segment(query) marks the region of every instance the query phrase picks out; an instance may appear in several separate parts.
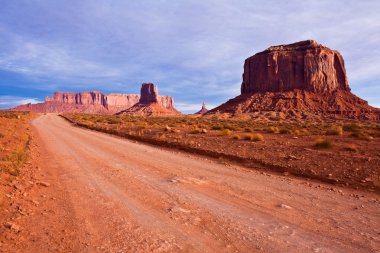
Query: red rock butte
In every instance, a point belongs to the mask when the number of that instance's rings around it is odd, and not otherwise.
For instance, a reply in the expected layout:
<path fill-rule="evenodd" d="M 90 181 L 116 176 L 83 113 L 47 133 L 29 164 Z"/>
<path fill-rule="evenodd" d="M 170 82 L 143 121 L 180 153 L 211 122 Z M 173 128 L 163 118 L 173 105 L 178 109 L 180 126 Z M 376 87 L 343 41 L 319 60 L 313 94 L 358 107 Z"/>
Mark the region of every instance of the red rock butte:
<path fill-rule="evenodd" d="M 206 109 L 206 104 L 204 101 L 202 104 L 201 110 L 200 110 L 194 114 L 199 114 L 203 115 L 207 113 L 208 111 L 207 107 Z"/>
<path fill-rule="evenodd" d="M 119 115 L 127 114 L 136 115 L 176 115 L 181 114 L 174 108 L 174 101 L 170 96 L 170 100 L 168 97 L 160 97 L 158 94 L 158 90 L 157 86 L 152 83 L 143 83 L 141 89 L 141 93 L 140 98 L 138 103 L 127 109 L 121 111 L 116 114 Z"/>
<path fill-rule="evenodd" d="M 267 111 L 280 112 L 287 117 L 302 117 L 315 116 L 380 120 L 379 109 L 369 106 L 367 102 L 351 93 L 342 56 L 338 51 L 332 50 L 312 40 L 307 40 L 287 45 L 273 46 L 246 59 L 244 65 L 243 81 L 241 87 L 241 95 L 208 112 L 211 113 L 217 112 L 234 114 L 238 112 L 249 113 L 254 113 Z"/>
<path fill-rule="evenodd" d="M 147 98 L 150 102 L 153 99 L 160 106 L 170 111 L 175 111 L 173 98 L 169 96 L 158 96 L 156 87 L 154 97 L 142 97 L 136 94 L 105 94 L 96 91 L 86 92 L 55 92 L 52 97 L 46 97 L 43 103 L 21 105 L 14 108 L 11 110 L 26 111 L 30 111 L 40 113 L 61 113 L 65 112 L 74 113 L 86 113 L 109 114 L 114 114 L 132 107 Z"/>

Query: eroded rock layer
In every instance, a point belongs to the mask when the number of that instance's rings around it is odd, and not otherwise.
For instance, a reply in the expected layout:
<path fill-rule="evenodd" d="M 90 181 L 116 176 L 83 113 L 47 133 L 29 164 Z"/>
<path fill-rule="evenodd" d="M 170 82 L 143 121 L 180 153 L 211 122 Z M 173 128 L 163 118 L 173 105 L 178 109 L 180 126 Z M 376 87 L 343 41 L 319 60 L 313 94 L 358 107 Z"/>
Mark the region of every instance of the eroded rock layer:
<path fill-rule="evenodd" d="M 21 105 L 11 110 L 30 111 L 40 113 L 61 113 L 65 112 L 82 113 L 114 114 L 132 107 L 140 101 L 140 95 L 134 94 L 110 94 L 106 95 L 100 92 L 92 91 L 94 92 L 55 92 L 52 97 L 46 97 L 43 103 Z M 171 96 L 156 96 L 157 103 L 170 110 L 174 107 L 174 102 Z"/>
<path fill-rule="evenodd" d="M 171 97 L 167 96 L 158 96 L 158 90 L 157 86 L 151 83 L 143 83 L 142 85 L 140 98 L 138 103 L 129 108 L 119 112 L 118 115 L 126 114 L 143 115 L 175 115 L 180 114 L 174 107 L 174 101 Z"/>
<path fill-rule="evenodd" d="M 210 113 L 218 112 L 235 114 L 240 113 L 251 113 L 265 111 L 283 112 L 289 116 L 315 115 L 327 117 L 336 117 L 380 120 L 379 109 L 369 106 L 367 102 L 351 93 L 346 74 L 343 58 L 339 52 L 323 46 L 312 40 L 308 40 L 287 45 L 274 46 L 252 56 L 245 60 L 243 78 L 241 89 L 241 95 L 210 111 Z"/>

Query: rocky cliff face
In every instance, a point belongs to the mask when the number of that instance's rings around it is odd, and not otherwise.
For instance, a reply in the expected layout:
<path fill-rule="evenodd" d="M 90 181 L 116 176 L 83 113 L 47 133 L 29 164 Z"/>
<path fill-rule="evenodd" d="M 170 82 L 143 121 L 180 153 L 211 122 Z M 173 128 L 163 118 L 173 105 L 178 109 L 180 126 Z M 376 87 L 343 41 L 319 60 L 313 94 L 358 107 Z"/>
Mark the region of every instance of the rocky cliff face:
<path fill-rule="evenodd" d="M 64 112 L 87 113 L 112 114 L 125 110 L 135 105 L 141 100 L 140 95 L 134 94 L 110 94 L 106 95 L 100 92 L 93 91 L 91 92 L 55 92 L 52 97 L 46 97 L 44 103 L 21 105 L 13 109 L 14 110 L 31 111 L 39 113 L 60 113 Z M 174 109 L 174 100 L 169 96 L 157 96 L 157 87 L 152 89 L 148 87 L 146 96 L 142 100 L 147 101 L 155 100 L 160 105 L 169 110 Z"/>
<path fill-rule="evenodd" d="M 106 99 L 107 109 L 112 113 L 116 113 L 131 107 L 139 101 L 140 97 L 139 95 L 135 94 L 108 94 L 107 96 L 106 94 Z"/>
<path fill-rule="evenodd" d="M 129 108 L 118 113 L 119 115 L 124 114 L 152 115 L 176 115 L 180 113 L 174 108 L 174 101 L 172 97 L 168 96 L 158 96 L 158 90 L 157 86 L 151 83 L 143 83 L 141 89 L 141 93 L 140 98 L 138 103 Z"/>
<path fill-rule="evenodd" d="M 139 103 L 140 102 L 142 104 L 146 104 L 158 102 L 158 88 L 152 83 L 143 83 L 141 89 L 140 94 L 141 94 Z"/>
<path fill-rule="evenodd" d="M 107 104 L 106 97 L 107 96 L 102 93 L 94 91 L 92 92 L 82 92 L 78 93 L 70 92 L 55 92 L 53 96 L 54 97 L 46 97 L 45 100 L 47 102 L 54 102 L 66 104 L 85 105 L 93 105 L 106 106 Z"/>
<path fill-rule="evenodd" d="M 340 53 L 323 46 L 312 40 L 308 40 L 288 45 L 274 46 L 262 52 L 256 54 L 245 61 L 244 68 L 243 80 L 240 93 L 245 94 L 261 92 L 280 92 L 289 91 L 297 89 L 314 92 L 332 92 L 338 89 L 349 91 L 349 88 L 344 65 L 343 59 Z"/>
<path fill-rule="evenodd" d="M 312 40 L 308 40 L 286 45 L 274 46 L 252 56 L 245 60 L 243 78 L 241 89 L 241 95 L 208 112 L 211 113 L 219 112 L 232 114 L 243 113 L 279 112 L 286 117 L 300 117 L 304 118 L 309 116 L 336 117 L 380 120 L 380 110 L 367 105 L 368 103 L 351 93 L 348 82 L 344 65 L 344 60 L 339 52 L 323 46 Z"/>

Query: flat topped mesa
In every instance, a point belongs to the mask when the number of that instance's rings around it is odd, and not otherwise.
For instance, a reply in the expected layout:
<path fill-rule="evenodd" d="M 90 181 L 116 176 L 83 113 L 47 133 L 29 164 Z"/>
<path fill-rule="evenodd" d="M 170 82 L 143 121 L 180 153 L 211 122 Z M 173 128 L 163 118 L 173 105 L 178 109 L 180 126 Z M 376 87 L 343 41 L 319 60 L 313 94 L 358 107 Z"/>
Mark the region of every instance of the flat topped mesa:
<path fill-rule="evenodd" d="M 380 110 L 370 106 L 363 100 L 351 93 L 346 74 L 343 58 L 339 52 L 328 48 L 311 39 L 286 45 L 273 46 L 246 59 L 244 65 L 243 80 L 241 86 L 241 95 L 238 96 L 211 110 L 206 114 L 221 113 L 226 113 L 227 115 L 240 117 L 240 113 L 251 113 L 253 117 L 260 117 L 261 112 L 269 112 L 279 118 L 305 118 L 325 117 L 380 120 Z"/>
<path fill-rule="evenodd" d="M 344 64 L 344 60 L 339 52 L 328 48 L 319 44 L 313 40 L 307 40 L 291 44 L 275 46 L 270 47 L 262 52 L 256 54 L 250 57 L 245 60 L 243 78 L 241 89 L 241 94 L 249 94 L 261 92 L 279 92 L 297 90 L 302 90 L 316 92 L 332 92 L 336 90 L 350 90 L 347 79 Z"/>
<path fill-rule="evenodd" d="M 263 53 L 269 51 L 277 51 L 281 50 L 285 51 L 296 50 L 302 50 L 314 48 L 327 48 L 313 40 L 304 40 L 306 41 L 302 41 L 290 44 L 274 46 L 269 47 L 268 49 L 260 53 Z"/>

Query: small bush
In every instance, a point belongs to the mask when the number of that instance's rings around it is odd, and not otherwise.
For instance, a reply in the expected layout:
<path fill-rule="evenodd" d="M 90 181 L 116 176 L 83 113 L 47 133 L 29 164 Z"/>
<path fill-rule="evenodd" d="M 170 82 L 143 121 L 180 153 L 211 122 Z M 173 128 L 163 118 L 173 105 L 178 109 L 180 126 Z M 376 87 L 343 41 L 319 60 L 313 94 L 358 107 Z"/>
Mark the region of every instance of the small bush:
<path fill-rule="evenodd" d="M 193 129 L 195 130 L 190 131 L 190 134 L 198 134 L 202 132 L 198 129 Z"/>
<path fill-rule="evenodd" d="M 315 147 L 322 149 L 325 149 L 332 148 L 333 145 L 332 144 L 330 141 L 323 139 L 316 139 L 315 142 Z"/>
<path fill-rule="evenodd" d="M 248 133 L 252 133 L 254 131 L 250 128 L 245 128 L 244 131 Z"/>
<path fill-rule="evenodd" d="M 376 187 L 380 188 L 380 175 L 373 175 L 371 178 L 373 183 Z"/>
<path fill-rule="evenodd" d="M 221 130 L 224 128 L 222 126 L 216 125 L 217 126 L 212 126 L 212 128 L 210 129 L 215 130 Z"/>
<path fill-rule="evenodd" d="M 108 120 L 108 123 L 111 124 L 120 124 L 121 122 L 121 120 L 117 118 L 112 118 Z"/>
<path fill-rule="evenodd" d="M 223 125 L 223 129 L 224 129 L 233 130 L 231 131 L 235 130 L 235 127 L 232 126 L 228 124 L 224 124 L 226 125 Z"/>
<path fill-rule="evenodd" d="M 259 141 L 263 141 L 264 139 L 263 135 L 259 134 L 254 134 L 253 137 L 252 141 L 256 141 L 255 142 Z"/>
<path fill-rule="evenodd" d="M 329 135 L 343 135 L 343 128 L 340 126 L 333 126 L 332 128 L 326 131 L 326 134 Z"/>
<path fill-rule="evenodd" d="M 278 127 L 274 127 L 272 126 L 267 129 L 266 130 L 267 133 L 279 133 L 280 131 Z"/>
<path fill-rule="evenodd" d="M 6 136 L 4 134 L 0 133 L 0 138 L 4 138 Z"/>
<path fill-rule="evenodd" d="M 293 131 L 293 134 L 297 135 L 301 135 L 301 131 L 297 129 Z"/>
<path fill-rule="evenodd" d="M 345 145 L 344 150 L 352 152 L 357 152 L 358 150 L 357 146 L 353 144 L 350 144 L 346 146 Z"/>
<path fill-rule="evenodd" d="M 253 140 L 253 134 L 249 133 L 248 133 L 244 135 L 244 140 Z"/>
<path fill-rule="evenodd" d="M 225 130 L 222 130 L 222 135 L 227 136 L 231 135 L 231 130 L 227 129 L 223 129 Z"/>
<path fill-rule="evenodd" d="M 280 134 L 291 134 L 292 133 L 291 129 L 287 128 L 281 128 L 279 131 Z"/>
<path fill-rule="evenodd" d="M 355 124 L 351 123 L 353 124 L 345 124 L 343 127 L 343 129 L 344 131 L 355 132 L 359 131 L 361 128 L 359 125 Z"/>
<path fill-rule="evenodd" d="M 369 141 L 374 140 L 372 139 L 374 138 L 366 133 L 358 132 L 354 132 L 350 134 L 350 136 L 358 139 L 363 140 Z"/>
<path fill-rule="evenodd" d="M 235 135 L 234 134 L 232 138 L 236 140 L 240 140 L 241 139 L 240 135 L 236 134 Z"/>
<path fill-rule="evenodd" d="M 248 133 L 244 135 L 244 139 L 246 140 L 255 141 L 255 142 L 259 141 L 263 141 L 264 139 L 264 137 L 260 134 L 254 134 Z"/>

